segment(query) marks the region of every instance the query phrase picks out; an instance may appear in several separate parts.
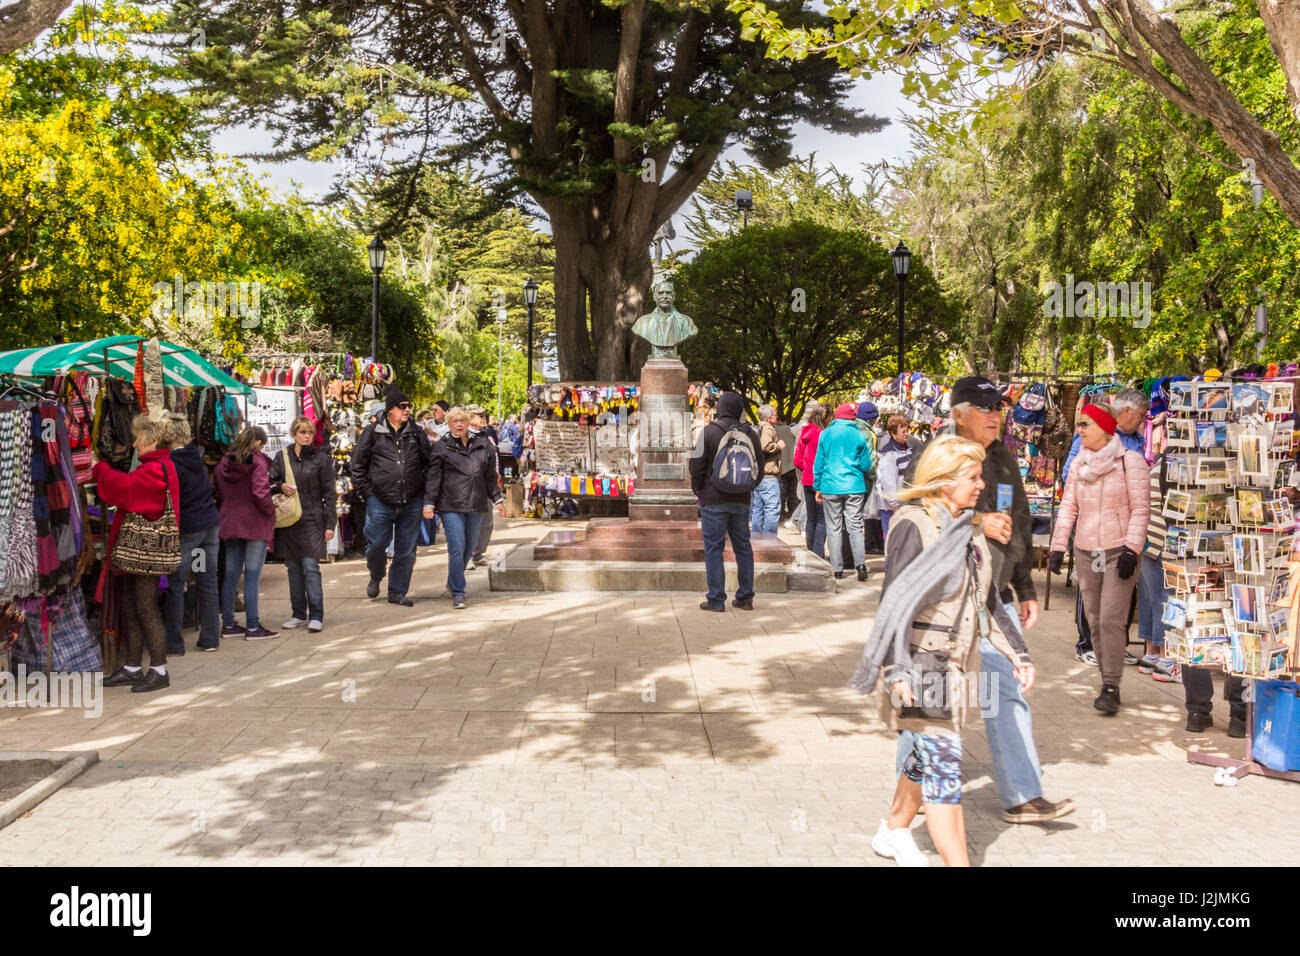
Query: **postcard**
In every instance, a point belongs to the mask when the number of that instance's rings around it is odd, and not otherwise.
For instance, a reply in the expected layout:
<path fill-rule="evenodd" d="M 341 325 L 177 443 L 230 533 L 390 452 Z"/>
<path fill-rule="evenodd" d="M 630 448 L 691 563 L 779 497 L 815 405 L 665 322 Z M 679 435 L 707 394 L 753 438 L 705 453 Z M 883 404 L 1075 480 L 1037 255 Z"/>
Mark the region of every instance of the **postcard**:
<path fill-rule="evenodd" d="M 1185 485 L 1192 483 L 1192 470 L 1189 458 L 1179 455 L 1167 455 L 1165 459 L 1165 481 L 1170 484 Z"/>
<path fill-rule="evenodd" d="M 1167 517 L 1182 519 L 1187 517 L 1192 503 L 1191 495 L 1187 492 L 1175 489 L 1169 489 L 1166 494 L 1162 510 L 1162 514 Z M 1262 498 L 1261 500 L 1261 515 L 1262 513 Z"/>
<path fill-rule="evenodd" d="M 1272 393 L 1269 411 L 1273 414 L 1287 414 L 1292 411 L 1293 399 L 1293 383 L 1275 383 L 1271 385 Z"/>
<path fill-rule="evenodd" d="M 1225 483 L 1229 481 L 1229 459 L 1204 456 L 1200 456 L 1196 462 L 1196 484 Z"/>
<path fill-rule="evenodd" d="M 1224 560 L 1228 555 L 1228 533 L 1224 531 L 1201 530 L 1197 533 L 1193 552 L 1195 556 Z"/>
<path fill-rule="evenodd" d="M 1263 524 L 1265 520 L 1263 492 L 1258 490 L 1238 488 L 1236 494 L 1237 510 L 1238 514 L 1237 519 L 1234 523 L 1245 524 Z"/>
<path fill-rule="evenodd" d="M 1273 474 L 1273 481 L 1272 485 L 1274 489 L 1282 489 L 1289 485 L 1294 469 L 1294 462 L 1290 460 L 1284 460 L 1276 462 L 1276 467 Z"/>
<path fill-rule="evenodd" d="M 1270 454 L 1280 454 L 1290 456 L 1292 447 L 1294 432 L 1289 422 L 1281 420 L 1274 425 L 1270 443 Z"/>
<path fill-rule="evenodd" d="M 1267 473 L 1266 464 L 1265 439 L 1263 435 L 1258 433 L 1242 433 L 1239 439 L 1238 465 L 1239 471 L 1243 476 L 1254 477 L 1266 477 Z"/>
<path fill-rule="evenodd" d="M 1186 625 L 1187 610 L 1185 603 L 1179 599 L 1170 597 L 1166 602 L 1162 617 L 1162 624 L 1177 629 L 1183 629 Z"/>
<path fill-rule="evenodd" d="M 1285 601 L 1289 586 L 1289 573 L 1282 573 L 1274 576 L 1269 590 L 1268 603 L 1271 605 L 1278 605 Z"/>
<path fill-rule="evenodd" d="M 1190 449 L 1195 447 L 1196 438 L 1195 427 L 1196 423 L 1189 419 L 1168 419 L 1167 424 L 1167 440 L 1169 447 Z"/>
<path fill-rule="evenodd" d="M 1233 584 L 1231 588 L 1234 619 L 1239 623 L 1259 624 L 1264 623 L 1265 608 L 1265 596 L 1262 588 L 1255 585 Z"/>
<path fill-rule="evenodd" d="M 1263 415 L 1270 406 L 1270 390 L 1262 385 L 1253 383 L 1236 383 L 1231 386 L 1233 411 Z"/>
<path fill-rule="evenodd" d="M 1258 535 L 1234 534 L 1232 538 L 1232 544 L 1234 569 L 1237 573 L 1256 574 L 1261 574 L 1266 572 L 1262 538 Z"/>
<path fill-rule="evenodd" d="M 1268 616 L 1268 623 L 1271 630 L 1276 636 L 1282 636 L 1288 634 L 1288 627 L 1289 609 L 1283 608 L 1271 612 Z"/>
<path fill-rule="evenodd" d="M 1285 497 L 1270 499 L 1267 503 L 1270 522 L 1276 527 L 1287 527 L 1294 523 L 1294 514 L 1291 502 Z"/>
<path fill-rule="evenodd" d="M 1186 556 L 1188 548 L 1189 534 L 1186 529 L 1171 526 L 1166 529 L 1164 552 L 1167 556 L 1181 558 Z"/>
<path fill-rule="evenodd" d="M 1168 389 L 1168 405 L 1171 410 L 1192 410 L 1194 403 L 1195 383 L 1188 381 L 1172 382 Z"/>
<path fill-rule="evenodd" d="M 1209 383 L 1198 383 L 1196 390 L 1196 408 L 1198 412 L 1227 412 L 1230 408 L 1232 397 L 1232 388 L 1228 385 Z"/>

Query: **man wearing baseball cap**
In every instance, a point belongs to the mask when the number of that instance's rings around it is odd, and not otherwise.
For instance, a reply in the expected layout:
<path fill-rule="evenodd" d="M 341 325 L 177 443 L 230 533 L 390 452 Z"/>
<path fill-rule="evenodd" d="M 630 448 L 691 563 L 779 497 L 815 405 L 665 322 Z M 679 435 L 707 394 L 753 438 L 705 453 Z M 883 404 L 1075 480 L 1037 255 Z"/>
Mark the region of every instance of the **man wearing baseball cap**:
<path fill-rule="evenodd" d="M 981 474 L 985 486 L 975 507 L 989 545 L 993 566 L 993 578 L 1010 618 L 1031 629 L 1040 613 L 1031 573 L 1033 565 L 1032 517 L 1016 458 L 998 437 L 1005 410 L 1003 395 L 994 383 L 978 375 L 958 379 L 950 392 L 954 433 L 978 443 L 987 450 Z M 1031 714 L 1010 664 L 985 637 L 980 644 L 981 686 L 991 686 L 997 695 L 996 701 L 981 701 L 998 788 L 1004 804 L 1003 819 L 1010 823 L 1042 822 L 1067 815 L 1075 809 L 1069 798 L 1054 803 L 1043 798 L 1040 762 L 1033 739 Z M 905 732 L 899 741 L 899 767 L 913 745 Z M 907 477 L 909 481 L 922 454 L 914 456 Z"/>

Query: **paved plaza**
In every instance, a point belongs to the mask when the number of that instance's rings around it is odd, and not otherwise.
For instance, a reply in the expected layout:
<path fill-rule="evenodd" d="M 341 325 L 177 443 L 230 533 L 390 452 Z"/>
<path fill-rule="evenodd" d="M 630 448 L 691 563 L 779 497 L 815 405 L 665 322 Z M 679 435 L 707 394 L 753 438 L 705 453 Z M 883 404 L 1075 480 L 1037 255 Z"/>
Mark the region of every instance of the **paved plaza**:
<path fill-rule="evenodd" d="M 0 860 L 17 865 L 569 864 L 798 864 L 891 866 L 868 846 L 894 788 L 894 738 L 874 716 L 874 703 L 847 688 L 878 598 L 880 574 L 864 585 L 845 579 L 838 594 L 759 595 L 754 613 L 703 614 L 695 593 L 486 593 L 486 571 L 472 571 L 469 608 L 456 613 L 443 591 L 445 557 L 441 547 L 420 549 L 410 609 L 365 600 L 366 565 L 356 560 L 325 566 L 326 631 L 289 631 L 269 642 L 227 641 L 217 654 L 190 653 L 171 662 L 172 689 L 145 696 L 109 688 L 103 715 L 15 708 L 0 715 L 0 750 L 98 750 L 102 761 L 0 834 Z M 1242 742 L 1225 738 L 1226 705 L 1216 698 L 1216 726 L 1202 736 L 1185 733 L 1181 684 L 1159 684 L 1126 668 L 1121 715 L 1107 720 L 1092 710 L 1098 672 L 1074 660 L 1073 593 L 1054 584 L 1053 606 L 1027 638 L 1041 676 L 1029 695 L 1048 798 L 1073 797 L 1079 809 L 1064 820 L 1030 827 L 1003 823 L 981 721 L 965 732 L 966 814 L 973 863 L 988 865 L 1256 865 L 1285 863 L 1300 832 L 1295 784 L 1250 776 L 1233 790 L 1213 786 L 1213 769 L 1186 763 L 1188 747 L 1240 755 Z M 269 564 L 263 578 L 263 618 L 272 627 L 289 615 L 284 568 Z M 493 551 L 539 538 L 549 526 L 521 520 L 499 523 Z M 923 822 L 917 821 L 917 844 L 938 864 Z"/>

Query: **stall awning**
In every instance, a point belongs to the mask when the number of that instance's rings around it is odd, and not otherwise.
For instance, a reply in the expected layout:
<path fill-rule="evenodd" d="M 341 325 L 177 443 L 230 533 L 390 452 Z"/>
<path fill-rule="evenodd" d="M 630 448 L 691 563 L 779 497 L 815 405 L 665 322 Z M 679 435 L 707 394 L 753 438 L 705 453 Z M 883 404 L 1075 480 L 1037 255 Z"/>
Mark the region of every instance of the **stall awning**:
<path fill-rule="evenodd" d="M 92 374 L 104 372 L 106 355 L 109 373 L 114 377 L 131 380 L 134 375 L 137 344 L 148 340 L 139 336 L 114 336 L 85 342 L 60 344 L 28 349 L 0 352 L 0 374 L 28 378 L 39 378 L 66 374 L 75 370 L 84 370 Z M 251 392 L 250 387 L 229 376 L 190 348 L 163 341 L 161 345 L 164 384 L 183 387 L 222 386 L 231 394 L 245 395 Z"/>

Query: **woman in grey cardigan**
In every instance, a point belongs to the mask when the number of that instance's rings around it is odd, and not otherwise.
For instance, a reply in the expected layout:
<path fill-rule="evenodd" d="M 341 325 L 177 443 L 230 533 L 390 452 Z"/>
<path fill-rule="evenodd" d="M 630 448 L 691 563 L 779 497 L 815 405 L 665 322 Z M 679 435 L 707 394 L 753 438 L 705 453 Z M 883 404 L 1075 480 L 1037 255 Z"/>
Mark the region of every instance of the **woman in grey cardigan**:
<path fill-rule="evenodd" d="M 902 504 L 895 514 L 886 543 L 887 569 L 884 591 L 872 631 L 852 683 L 864 695 L 880 687 L 881 718 L 894 730 L 912 732 L 913 748 L 904 763 L 890 811 L 872 841 L 873 850 L 906 866 L 929 865 L 911 838 L 910 827 L 923 801 L 927 806 L 926 821 L 932 840 L 947 866 L 969 866 L 961 801 L 961 728 L 971 710 L 981 707 L 979 642 L 983 636 L 1011 660 L 1023 690 L 1033 685 L 1034 672 L 1018 628 L 1012 626 L 994 585 L 990 553 L 982 531 L 973 528 L 974 507 L 984 486 L 981 473 L 985 450 L 975 442 L 955 435 L 942 435 L 928 445 L 918 463 L 913 484 L 895 495 Z"/>

